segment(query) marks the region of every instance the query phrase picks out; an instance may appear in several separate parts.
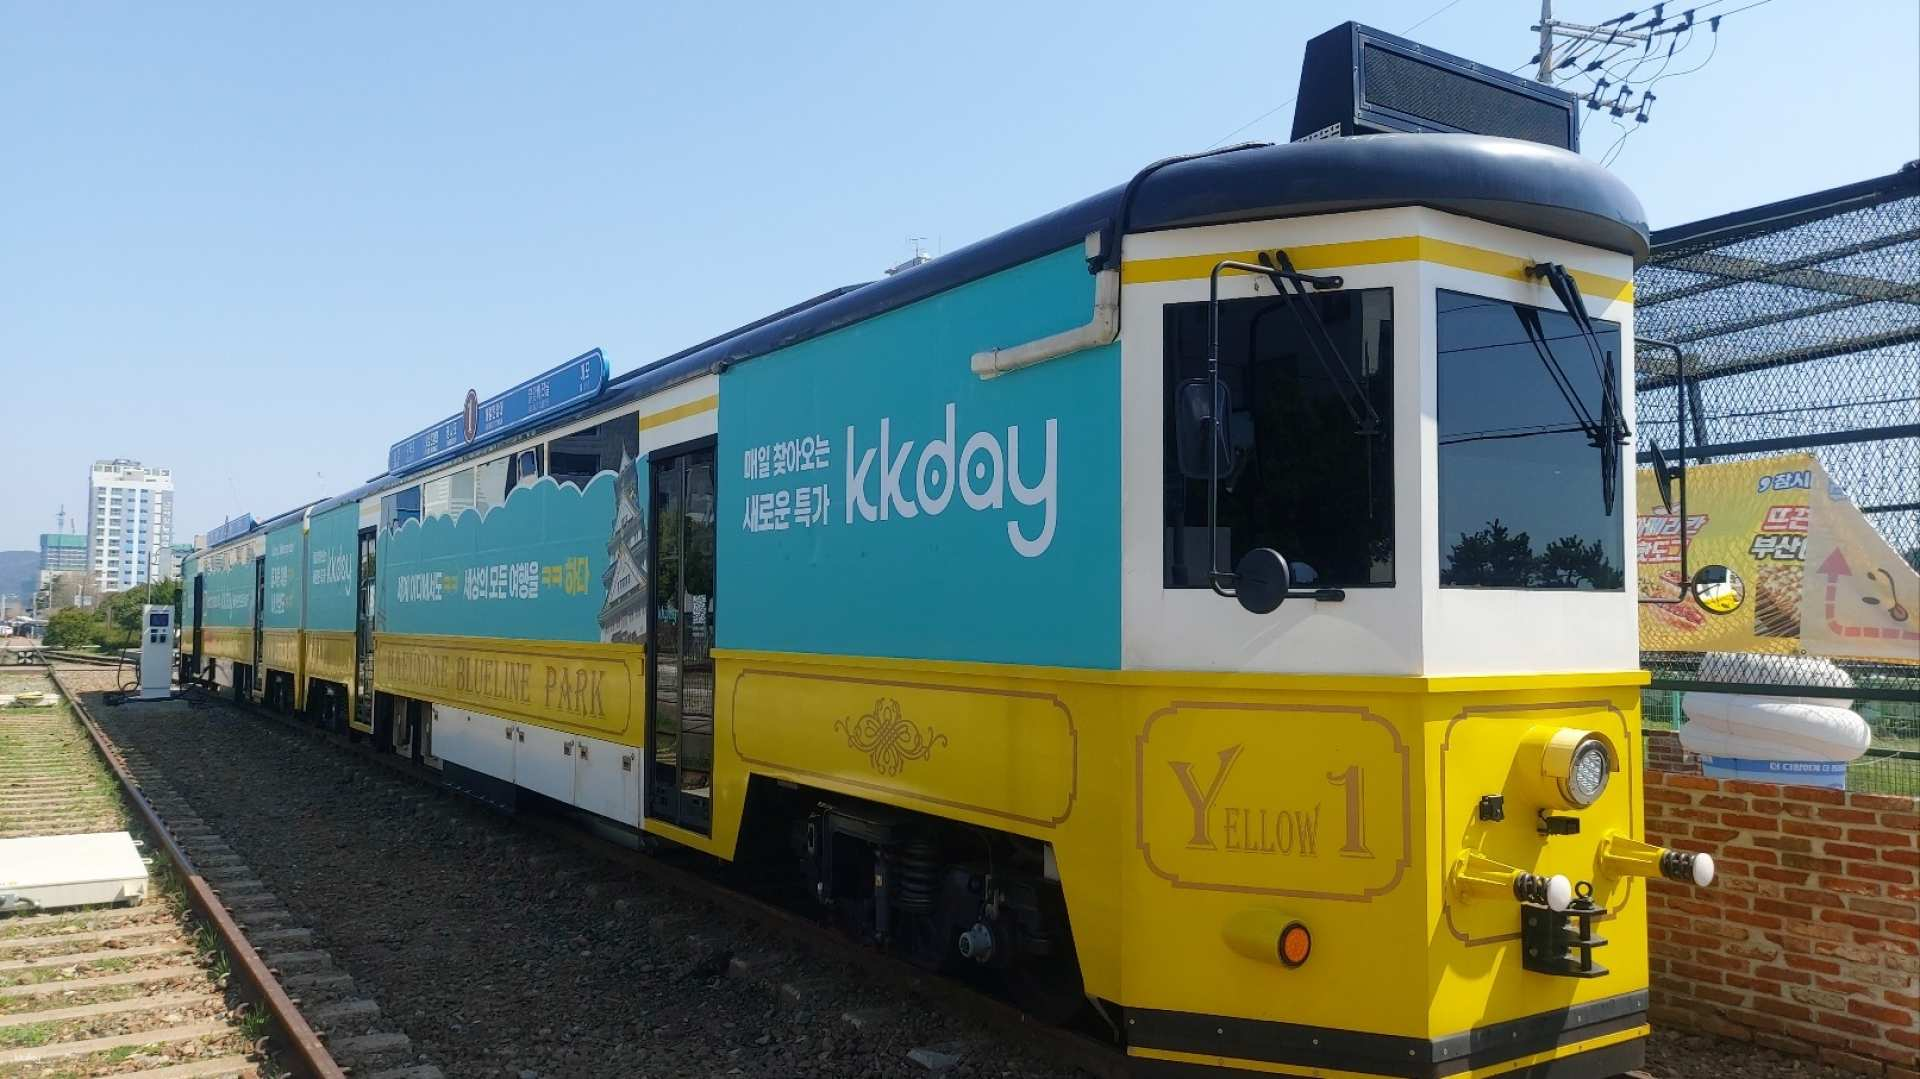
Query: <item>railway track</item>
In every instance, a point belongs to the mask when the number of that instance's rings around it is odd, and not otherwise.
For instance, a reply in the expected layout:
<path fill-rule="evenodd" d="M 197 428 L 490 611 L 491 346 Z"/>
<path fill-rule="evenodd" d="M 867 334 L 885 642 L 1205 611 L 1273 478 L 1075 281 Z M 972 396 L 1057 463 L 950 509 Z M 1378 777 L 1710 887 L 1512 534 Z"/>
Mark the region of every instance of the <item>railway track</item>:
<path fill-rule="evenodd" d="M 184 901 L 202 923 L 196 939 L 202 951 L 220 950 L 222 975 L 238 982 L 254 1018 L 239 1017 L 240 1026 L 257 1044 L 260 1031 L 275 1031 L 281 1063 L 297 1075 L 343 1079 L 349 1068 L 372 1079 L 443 1079 L 438 1067 L 416 1061 L 408 1038 L 385 1028 L 378 1005 L 360 992 L 350 976 L 333 967 L 330 955 L 312 947 L 314 929 L 296 923 L 274 895 L 139 750 L 121 748 L 92 717 L 78 687 L 69 684 L 76 665 L 52 668 L 50 677 L 68 699 L 95 750 L 125 792 L 126 800 L 154 846 L 164 851 Z M 117 690 L 117 662 L 77 665 L 102 690 Z"/>
<path fill-rule="evenodd" d="M 42 649 L 41 654 L 47 663 L 70 666 L 117 668 L 137 661 L 137 657 L 130 657 L 109 653 L 99 653 L 54 649 Z"/>
<path fill-rule="evenodd" d="M 509 1056 L 504 1075 L 600 1074 L 637 1045 L 651 1058 L 677 1060 L 650 1073 L 924 1075 L 957 1067 L 956 1075 L 1126 1075 L 1127 1058 L 1095 1038 L 1030 1021 L 1010 1004 L 863 947 L 803 916 L 731 888 L 700 867 L 631 849 L 558 819 L 527 813 L 511 820 L 438 788 L 437 773 L 266 712 L 222 701 L 193 712 L 212 738 L 245 746 L 247 760 L 227 760 L 180 724 L 169 741 L 146 741 L 136 733 L 144 706 L 111 710 L 107 725 L 135 757 L 144 750 L 193 797 L 193 787 L 234 789 L 235 779 L 265 760 L 278 761 L 282 776 L 268 784 L 300 805 L 268 809 L 265 801 L 225 810 L 260 825 L 249 835 L 225 822 L 236 852 L 254 857 L 262 879 L 305 897 L 310 911 L 334 901 L 317 892 L 368 893 L 407 932 L 318 915 L 337 954 L 401 1015 L 423 1049 L 454 1074 L 502 1073 L 498 1056 Z M 286 825 L 296 819 L 316 830 L 366 804 L 386 806 L 387 827 L 355 857 L 342 856 L 323 834 L 290 844 Z M 439 859 L 424 844 L 453 849 L 465 865 L 436 879 Z M 554 982 L 570 985 L 592 1014 L 572 1016 Z M 517 1009 L 475 998 L 474 982 L 501 996 L 524 998 Z M 477 1024 L 506 1045 L 465 1046 Z M 64 674 L 77 690 L 103 680 L 98 672 Z M 417 951 L 431 954 L 433 977 L 423 977 Z M 736 1045 L 730 1043 L 752 1026 L 765 1032 Z M 564 1042 L 556 1051 L 521 1043 Z M 507 867 L 532 869 L 523 881 Z M 597 997 L 603 984 L 619 999 Z"/>
<path fill-rule="evenodd" d="M 179 868 L 161 862 L 145 898 L 134 905 L 0 916 L 0 1077 L 134 1075 L 157 1079 L 278 1074 L 258 1049 L 269 1028 L 268 1013 L 247 1008 L 229 978 L 229 962 L 213 931 L 202 929 L 187 913 Z M 0 673 L 0 692 L 15 699 L 0 711 L 0 839 L 123 830 L 143 831 L 85 732 L 43 673 Z"/>

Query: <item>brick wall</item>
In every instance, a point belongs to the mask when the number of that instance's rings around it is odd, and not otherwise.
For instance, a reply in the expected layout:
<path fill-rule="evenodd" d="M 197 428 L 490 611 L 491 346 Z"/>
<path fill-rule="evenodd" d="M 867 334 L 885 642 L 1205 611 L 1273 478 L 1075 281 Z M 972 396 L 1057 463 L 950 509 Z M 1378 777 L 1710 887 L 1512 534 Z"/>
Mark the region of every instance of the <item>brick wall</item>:
<path fill-rule="evenodd" d="M 1648 770 L 1669 773 L 1700 774 L 1702 770 L 1698 756 L 1684 749 L 1675 730 L 1647 730 L 1644 735 L 1644 763 Z"/>
<path fill-rule="evenodd" d="M 1648 769 L 1645 775 L 1646 835 L 1650 842 L 1713 854 L 1720 878 L 1707 890 L 1658 880 L 1648 882 L 1653 1017 L 1656 1022 L 1743 1040 L 1886 1079 L 1920 1079 L 1920 809 L 1916 798 L 1724 780 Z"/>

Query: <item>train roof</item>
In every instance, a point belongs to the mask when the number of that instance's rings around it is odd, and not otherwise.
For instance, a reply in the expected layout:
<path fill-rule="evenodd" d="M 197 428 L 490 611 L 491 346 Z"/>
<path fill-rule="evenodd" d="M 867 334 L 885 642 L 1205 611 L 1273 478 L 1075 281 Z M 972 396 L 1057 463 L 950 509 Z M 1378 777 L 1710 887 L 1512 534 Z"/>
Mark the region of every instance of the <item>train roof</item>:
<path fill-rule="evenodd" d="M 1251 144 L 1154 163 L 1128 182 L 887 278 L 827 292 L 620 375 L 596 398 L 560 413 L 525 434 L 563 424 L 588 411 L 604 411 L 675 385 L 852 325 L 1028 261 L 1080 244 L 1095 231 L 1102 235 L 1100 260 L 1119 258 L 1115 235 L 1264 219 L 1422 206 L 1629 255 L 1637 267 L 1648 256 L 1648 229 L 1641 203 L 1621 180 L 1597 164 L 1567 150 L 1527 141 L 1471 134 L 1418 133 L 1369 135 L 1278 144 Z M 317 514 L 391 486 L 398 476 L 383 474 L 340 496 L 315 504 Z M 498 451 L 490 447 L 435 464 L 446 465 Z"/>
<path fill-rule="evenodd" d="M 1119 257 L 1114 235 L 1248 221 L 1419 205 L 1626 254 L 1638 265 L 1648 257 L 1648 229 L 1639 199 L 1616 176 L 1575 153 L 1528 141 L 1478 135 L 1421 133 L 1372 135 L 1281 144 L 1255 144 L 1151 165 L 1131 181 L 891 277 L 834 292 L 639 368 L 613 381 L 613 390 L 640 387 L 645 393 L 805 341 L 1082 242 L 1090 233 L 1101 232 L 1103 258 Z"/>

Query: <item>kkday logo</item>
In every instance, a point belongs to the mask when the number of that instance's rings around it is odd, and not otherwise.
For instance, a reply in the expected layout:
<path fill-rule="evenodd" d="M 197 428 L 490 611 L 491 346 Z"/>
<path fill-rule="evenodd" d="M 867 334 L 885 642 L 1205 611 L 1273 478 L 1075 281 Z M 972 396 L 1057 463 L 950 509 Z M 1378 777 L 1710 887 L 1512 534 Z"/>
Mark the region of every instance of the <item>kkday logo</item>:
<path fill-rule="evenodd" d="M 911 439 L 895 443 L 893 418 L 879 419 L 877 445 L 860 451 L 857 427 L 848 426 L 845 435 L 846 482 L 844 503 L 847 523 L 884 521 L 894 518 L 936 517 L 950 509 L 957 486 L 961 503 L 974 512 L 1008 512 L 1006 494 L 1022 507 L 1041 507 L 1042 519 L 1036 535 L 1027 536 L 1019 519 L 1007 519 L 1006 530 L 1011 547 L 1023 557 L 1038 557 L 1050 547 L 1057 523 L 1057 418 L 1045 419 L 1043 460 L 1038 481 L 1028 485 L 1021 464 L 1021 428 L 1017 425 L 1006 427 L 1004 445 L 997 432 L 980 429 L 959 443 L 956 404 L 949 402 L 944 410 L 944 436 L 925 441 L 911 470 L 908 466 L 917 442 Z"/>

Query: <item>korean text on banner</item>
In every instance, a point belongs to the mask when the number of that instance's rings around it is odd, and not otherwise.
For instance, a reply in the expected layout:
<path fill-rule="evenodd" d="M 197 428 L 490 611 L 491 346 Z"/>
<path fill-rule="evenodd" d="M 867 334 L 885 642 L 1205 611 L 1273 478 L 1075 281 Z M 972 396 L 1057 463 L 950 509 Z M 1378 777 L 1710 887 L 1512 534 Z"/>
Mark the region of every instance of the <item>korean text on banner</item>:
<path fill-rule="evenodd" d="M 1692 603 L 1641 605 L 1641 643 L 1647 651 L 1797 653 L 1915 663 L 1920 659 L 1920 576 L 1880 537 L 1841 486 L 1834 483 L 1811 454 L 1790 454 L 1751 460 L 1690 466 L 1687 476 L 1687 539 L 1690 570 L 1717 563 L 1731 567 L 1744 581 L 1747 601 L 1731 615 L 1712 615 Z M 1670 597 L 1680 586 L 1681 521 L 1661 505 L 1650 469 L 1641 469 L 1638 486 L 1638 584 L 1641 597 Z"/>

